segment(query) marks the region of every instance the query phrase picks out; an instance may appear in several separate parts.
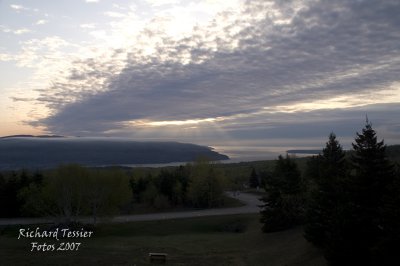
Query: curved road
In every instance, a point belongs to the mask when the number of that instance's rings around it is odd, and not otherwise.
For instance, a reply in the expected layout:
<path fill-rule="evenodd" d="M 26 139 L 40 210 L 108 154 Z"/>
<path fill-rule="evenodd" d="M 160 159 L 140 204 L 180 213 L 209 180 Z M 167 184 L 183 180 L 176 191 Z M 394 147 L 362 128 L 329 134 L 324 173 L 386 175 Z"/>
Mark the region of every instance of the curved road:
<path fill-rule="evenodd" d="M 230 197 L 238 199 L 246 205 L 241 207 L 223 208 L 206 209 L 202 210 L 190 211 L 178 212 L 156 213 L 151 214 L 135 215 L 119 216 L 112 219 L 112 222 L 122 222 L 141 221 L 162 220 L 166 219 L 187 218 L 191 217 L 214 216 L 221 215 L 238 214 L 253 213 L 257 213 L 261 210 L 258 206 L 263 202 L 259 201 L 259 197 L 253 194 L 245 193 L 240 193 L 235 197 L 232 192 L 225 193 Z"/>
<path fill-rule="evenodd" d="M 263 203 L 258 199 L 261 197 L 256 195 L 247 193 L 239 193 L 235 196 L 233 192 L 226 192 L 227 195 L 233 198 L 236 198 L 245 204 L 245 206 L 228 208 L 220 208 L 189 211 L 176 212 L 156 213 L 136 215 L 129 215 L 117 216 L 109 220 L 105 220 L 108 222 L 119 223 L 137 221 L 146 221 L 170 219 L 184 218 L 197 217 L 209 216 L 226 215 L 234 214 L 257 213 L 260 211 L 259 205 Z M 5 219 L 1 218 L 0 221 L 0 225 L 38 224 L 45 223 L 51 223 L 54 221 L 52 219 L 40 218 L 17 218 Z M 84 218 L 80 221 L 85 221 L 89 222 L 92 220 L 88 218 Z M 100 224 L 102 219 L 99 219 Z"/>

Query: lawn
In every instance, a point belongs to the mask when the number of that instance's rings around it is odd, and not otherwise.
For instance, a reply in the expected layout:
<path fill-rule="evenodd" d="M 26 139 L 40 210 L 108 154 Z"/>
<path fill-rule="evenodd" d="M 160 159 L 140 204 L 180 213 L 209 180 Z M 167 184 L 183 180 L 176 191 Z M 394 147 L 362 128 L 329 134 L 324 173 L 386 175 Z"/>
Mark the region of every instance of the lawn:
<path fill-rule="evenodd" d="M 106 265 L 149 265 L 148 252 L 163 252 L 168 253 L 167 265 L 247 265 L 251 266 L 264 265 L 272 266 L 277 265 L 299 266 L 304 265 L 327 265 L 319 251 L 312 247 L 303 237 L 302 228 L 296 228 L 282 232 L 266 234 L 261 233 L 258 214 L 247 214 L 245 215 L 234 215 L 158 221 L 139 222 L 120 224 L 104 224 L 97 227 L 92 238 L 73 240 L 82 242 L 80 249 L 76 251 L 30 252 L 30 239 L 18 240 L 18 227 L 1 228 L 0 234 L 0 265 Z M 47 243 L 58 242 L 52 239 L 47 239 Z M 44 241 L 40 239 L 35 241 Z"/>

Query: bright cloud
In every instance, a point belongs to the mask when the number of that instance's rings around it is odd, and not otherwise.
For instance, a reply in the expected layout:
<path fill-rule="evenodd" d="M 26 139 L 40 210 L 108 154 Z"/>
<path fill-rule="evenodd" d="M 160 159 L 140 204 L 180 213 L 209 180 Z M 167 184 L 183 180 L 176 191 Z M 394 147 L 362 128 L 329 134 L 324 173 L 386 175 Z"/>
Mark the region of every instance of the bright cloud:
<path fill-rule="evenodd" d="M 1 25 L 0 26 L 1 31 L 5 33 L 9 33 L 17 35 L 20 35 L 33 32 L 33 31 L 27 28 L 12 29 Z"/>
<path fill-rule="evenodd" d="M 50 21 L 46 20 L 40 19 L 42 20 L 38 20 L 36 23 L 36 25 L 43 25 L 48 23 Z"/>
<path fill-rule="evenodd" d="M 80 27 L 86 29 L 93 29 L 97 26 L 93 23 L 87 23 L 85 24 L 81 24 Z"/>
<path fill-rule="evenodd" d="M 165 5 L 168 5 L 179 4 L 180 1 L 178 0 L 146 0 L 146 2 L 150 4 L 152 6 L 157 7 Z"/>
<path fill-rule="evenodd" d="M 114 18 L 118 18 L 125 17 L 125 14 L 117 12 L 109 11 L 105 12 L 104 11 L 104 15 Z"/>
<path fill-rule="evenodd" d="M 203 123 L 209 123 L 223 120 L 223 118 L 207 118 L 205 119 L 183 120 L 181 121 L 145 121 L 141 120 L 135 121 L 130 122 L 129 124 L 133 126 L 152 126 L 156 127 L 163 126 L 174 126 L 191 125 L 195 125 Z"/>
<path fill-rule="evenodd" d="M 21 5 L 11 4 L 13 5 L 10 5 L 11 8 L 18 11 L 23 10 L 27 10 L 27 8 Z"/>
<path fill-rule="evenodd" d="M 19 35 L 32 32 L 30 29 L 24 28 L 20 28 L 22 29 L 17 29 L 13 31 L 12 32 L 17 35 Z"/>
<path fill-rule="evenodd" d="M 13 57 L 11 55 L 4 53 L 0 53 L 0 61 L 9 61 L 13 60 Z"/>

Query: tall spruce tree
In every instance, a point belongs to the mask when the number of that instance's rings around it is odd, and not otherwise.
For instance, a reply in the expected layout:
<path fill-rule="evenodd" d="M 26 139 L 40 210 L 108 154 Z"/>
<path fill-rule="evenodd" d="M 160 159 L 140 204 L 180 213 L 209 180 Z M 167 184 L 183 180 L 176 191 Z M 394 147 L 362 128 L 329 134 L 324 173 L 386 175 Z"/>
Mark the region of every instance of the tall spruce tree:
<path fill-rule="evenodd" d="M 323 247 L 329 242 L 334 230 L 336 226 L 338 208 L 343 204 L 344 198 L 342 192 L 343 180 L 346 175 L 346 169 L 345 154 L 334 133 L 331 133 L 325 147 L 320 155 L 309 160 L 306 171 L 311 179 L 310 182 L 311 190 L 307 201 L 305 231 L 305 237 L 316 246 Z"/>
<path fill-rule="evenodd" d="M 400 265 L 400 255 L 396 247 L 400 241 L 400 179 L 399 172 L 395 175 L 391 164 L 386 157 L 384 141 L 377 141 L 376 133 L 372 128 L 371 123 L 367 120 L 366 124 L 361 133 L 357 133 L 351 157 L 351 164 L 346 167 L 343 152 L 332 134 L 322 155 L 311 160 L 307 171 L 314 181 L 312 183 L 313 190 L 309 199 L 305 232 L 306 238 L 318 246 L 322 247 L 330 265 Z"/>
<path fill-rule="evenodd" d="M 302 182 L 300 173 L 295 162 L 287 156 L 284 158 L 280 156 L 278 157 L 273 174 L 265 180 L 265 188 L 267 196 L 266 196 L 261 199 L 264 203 L 260 221 L 264 224 L 262 228 L 263 232 L 270 232 L 283 230 L 302 223 L 304 214 L 304 203 Z"/>
<path fill-rule="evenodd" d="M 352 247 L 353 261 L 365 265 L 382 265 L 376 261 L 377 257 L 374 251 L 379 240 L 384 232 L 382 212 L 385 204 L 386 195 L 390 186 L 393 182 L 394 173 L 393 168 L 387 158 L 385 152 L 386 147 L 383 140 L 378 142 L 375 130 L 374 131 L 371 124 L 367 119 L 365 127 L 362 130 L 362 134 L 358 133 L 354 143 L 352 144 L 354 152 L 351 158 L 354 171 L 349 185 L 350 191 L 347 231 L 348 231 L 347 241 Z"/>

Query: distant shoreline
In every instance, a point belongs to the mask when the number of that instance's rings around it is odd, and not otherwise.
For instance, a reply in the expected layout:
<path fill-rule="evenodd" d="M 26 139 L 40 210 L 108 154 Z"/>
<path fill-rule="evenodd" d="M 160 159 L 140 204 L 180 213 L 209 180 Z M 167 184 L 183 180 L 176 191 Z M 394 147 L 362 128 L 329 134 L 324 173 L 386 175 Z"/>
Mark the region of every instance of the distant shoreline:
<path fill-rule="evenodd" d="M 209 147 L 190 143 L 184 143 L 169 141 L 139 141 L 117 138 L 92 138 L 34 137 L 10 137 L 0 139 L 0 170 L 29 169 L 47 169 L 55 167 L 61 164 L 66 164 L 71 163 L 84 165 L 88 167 L 96 167 L 104 165 L 163 165 L 167 164 L 184 163 L 190 161 L 194 161 L 204 156 L 212 161 L 228 160 L 229 156 L 218 152 Z"/>

